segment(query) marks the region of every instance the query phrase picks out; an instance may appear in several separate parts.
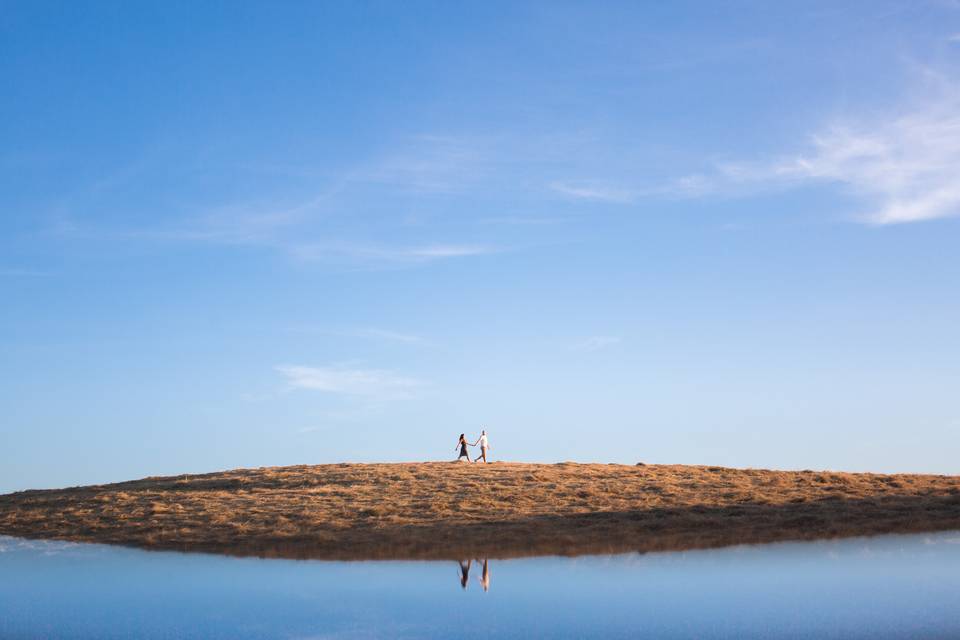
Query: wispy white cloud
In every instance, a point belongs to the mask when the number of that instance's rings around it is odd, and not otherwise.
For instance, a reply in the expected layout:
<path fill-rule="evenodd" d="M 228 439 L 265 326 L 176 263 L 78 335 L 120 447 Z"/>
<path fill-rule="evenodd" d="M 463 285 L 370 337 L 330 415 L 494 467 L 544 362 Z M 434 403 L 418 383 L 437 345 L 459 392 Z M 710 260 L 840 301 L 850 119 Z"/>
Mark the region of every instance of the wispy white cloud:
<path fill-rule="evenodd" d="M 411 397 L 424 383 L 420 380 L 400 375 L 390 370 L 372 369 L 359 369 L 336 366 L 322 366 L 280 365 L 274 368 L 285 377 L 290 388 L 313 390 L 332 394 L 358 396 L 374 399 L 398 399 Z"/>
<path fill-rule="evenodd" d="M 811 151 L 781 162 L 771 168 L 774 176 L 789 179 L 833 181 L 847 186 L 870 203 L 870 209 L 859 217 L 862 221 L 874 224 L 896 224 L 960 215 L 960 101 L 952 101 L 948 106 L 939 106 L 871 125 L 859 123 L 835 126 L 813 136 Z"/>
<path fill-rule="evenodd" d="M 588 183 L 578 183 L 572 184 L 565 182 L 554 182 L 549 185 L 551 190 L 570 198 L 623 204 L 632 202 L 636 199 L 637 193 L 627 189 L 606 184 Z"/>
<path fill-rule="evenodd" d="M 651 185 L 594 181 L 556 182 L 549 185 L 555 192 L 580 200 L 627 204 L 646 198 L 688 198 L 748 196 L 760 191 L 785 190 L 809 184 L 835 184 L 847 190 L 860 204 L 849 214 L 854 221 L 874 225 L 891 225 L 960 216 L 960 86 L 944 74 L 925 68 L 919 70 L 920 87 L 911 103 L 895 111 L 884 114 L 854 114 L 831 122 L 808 135 L 794 152 L 771 155 L 770 159 L 719 163 L 710 170 Z"/>
<path fill-rule="evenodd" d="M 454 241 L 417 245 L 372 242 L 366 239 L 374 219 L 378 231 L 403 226 L 414 216 L 398 204 L 395 215 L 377 213 L 377 218 L 366 218 L 365 201 L 411 193 L 420 201 L 433 195 L 460 192 L 478 187 L 478 180 L 486 173 L 485 164 L 492 161 L 482 139 L 435 135 L 411 136 L 352 168 L 322 173 L 303 170 L 304 177 L 326 182 L 322 189 L 301 189 L 298 196 L 273 192 L 255 199 L 157 216 L 158 225 L 121 228 L 96 228 L 73 216 L 65 215 L 55 230 L 57 234 L 79 239 L 107 239 L 254 247 L 276 251 L 297 259 L 370 266 L 392 266 L 487 254 L 499 251 L 496 247 Z M 268 168 L 289 173 L 292 167 Z M 109 187 L 88 190 L 98 193 Z"/>
<path fill-rule="evenodd" d="M 419 335 L 386 329 L 365 327 L 348 329 L 338 329 L 320 325 L 303 324 L 289 327 L 290 331 L 334 336 L 378 340 L 415 345 L 422 345 L 430 343 L 427 339 Z"/>
<path fill-rule="evenodd" d="M 886 117 L 847 118 L 810 135 L 805 150 L 767 162 L 726 163 L 718 166 L 713 174 L 687 177 L 688 181 L 700 187 L 689 195 L 744 192 L 759 188 L 788 188 L 810 183 L 835 183 L 846 188 L 863 203 L 861 211 L 853 213 L 853 219 L 867 224 L 882 225 L 916 222 L 960 215 L 960 90 L 941 81 L 935 96 L 912 108 Z"/>
<path fill-rule="evenodd" d="M 308 426 L 297 429 L 297 433 L 302 434 L 312 433 L 321 431 L 323 429 L 318 426 Z"/>
<path fill-rule="evenodd" d="M 409 344 L 422 344 L 427 341 L 421 336 L 394 331 L 374 328 L 368 328 L 366 329 L 357 329 L 350 332 L 344 332 L 345 334 L 359 337 L 376 339 Z"/>
<path fill-rule="evenodd" d="M 116 235 L 158 240 L 209 243 L 215 244 L 238 245 L 274 246 L 281 248 L 288 243 L 287 237 L 290 231 L 307 222 L 311 221 L 330 208 L 331 189 L 307 198 L 284 205 L 256 204 L 239 204 L 216 207 L 188 217 L 177 224 L 159 228 L 143 228 L 122 232 Z"/>
<path fill-rule="evenodd" d="M 621 342 L 621 338 L 614 336 L 590 336 L 573 344 L 571 348 L 576 351 L 583 352 L 595 352 L 617 344 Z"/>
<path fill-rule="evenodd" d="M 395 253 L 402 257 L 409 257 L 421 259 L 428 259 L 460 257 L 483 255 L 496 252 L 497 251 L 489 247 L 468 245 L 434 245 L 401 250 Z"/>
<path fill-rule="evenodd" d="M 346 259 L 371 264 L 419 263 L 437 260 L 485 255 L 500 252 L 498 248 L 478 245 L 442 244 L 407 247 L 393 247 L 372 245 L 317 243 L 294 244 L 290 249 L 291 253 L 296 258 L 307 261 L 340 260 Z"/>
<path fill-rule="evenodd" d="M 494 216 L 476 220 L 479 224 L 490 225 L 519 226 L 532 226 L 551 225 L 562 221 L 561 217 L 531 216 Z"/>
<path fill-rule="evenodd" d="M 163 228 L 105 232 L 93 231 L 72 226 L 62 233 L 75 237 L 109 237 L 150 241 L 256 247 L 277 251 L 299 261 L 384 267 L 412 265 L 440 260 L 480 256 L 502 252 L 501 248 L 487 245 L 447 243 L 401 246 L 334 240 L 311 242 L 309 236 L 322 234 L 309 214 L 321 211 L 322 198 L 315 198 L 290 208 L 256 212 L 223 210 L 188 220 L 179 225 Z M 0 271 L 0 275 L 28 275 L 27 271 L 19 270 Z"/>
<path fill-rule="evenodd" d="M 491 160 L 481 141 L 457 136 L 425 134 L 409 138 L 396 149 L 371 160 L 367 165 L 358 167 L 349 172 L 347 179 L 352 182 L 383 184 L 407 193 L 427 194 L 434 193 L 454 193 L 478 182 L 486 173 Z"/>
<path fill-rule="evenodd" d="M 644 190 L 643 195 L 648 196 L 659 196 L 671 198 L 695 198 L 707 196 L 717 191 L 717 180 L 713 177 L 694 174 L 679 177 L 664 184 Z M 729 174 L 730 167 L 721 164 L 718 169 L 719 174 L 727 179 L 732 178 Z"/>
<path fill-rule="evenodd" d="M 729 173 L 739 170 L 739 166 L 717 166 L 713 174 L 693 174 L 681 176 L 659 184 L 647 185 L 605 183 L 601 185 L 594 183 L 577 183 L 553 182 L 548 187 L 553 191 L 559 193 L 570 199 L 626 205 L 648 198 L 697 198 L 729 190 L 729 182 L 736 178 Z"/>

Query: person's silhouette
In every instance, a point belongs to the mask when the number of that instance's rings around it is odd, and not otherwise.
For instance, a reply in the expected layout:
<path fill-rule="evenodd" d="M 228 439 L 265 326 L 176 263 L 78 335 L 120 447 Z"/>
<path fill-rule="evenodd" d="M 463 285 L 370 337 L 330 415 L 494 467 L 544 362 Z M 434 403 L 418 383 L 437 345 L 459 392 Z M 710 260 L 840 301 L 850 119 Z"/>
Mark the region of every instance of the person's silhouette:
<path fill-rule="evenodd" d="M 456 447 L 455 448 L 459 447 L 460 451 L 457 462 L 465 458 L 467 462 L 471 462 L 471 460 L 466 446 L 472 446 L 466 441 L 465 434 L 461 433 Z"/>
<path fill-rule="evenodd" d="M 459 560 L 460 580 L 462 588 L 465 589 L 467 588 L 469 573 L 471 566 L 472 560 Z"/>
<path fill-rule="evenodd" d="M 484 558 L 482 562 L 482 573 L 480 582 L 485 593 L 489 590 L 490 580 L 489 564 L 488 559 Z"/>
<path fill-rule="evenodd" d="M 476 442 L 471 444 L 471 446 L 475 446 L 479 443 L 481 450 L 481 454 L 472 462 L 476 462 L 483 458 L 483 463 L 487 463 L 487 455 L 489 448 L 488 438 L 485 430 L 482 430 L 480 436 Z"/>

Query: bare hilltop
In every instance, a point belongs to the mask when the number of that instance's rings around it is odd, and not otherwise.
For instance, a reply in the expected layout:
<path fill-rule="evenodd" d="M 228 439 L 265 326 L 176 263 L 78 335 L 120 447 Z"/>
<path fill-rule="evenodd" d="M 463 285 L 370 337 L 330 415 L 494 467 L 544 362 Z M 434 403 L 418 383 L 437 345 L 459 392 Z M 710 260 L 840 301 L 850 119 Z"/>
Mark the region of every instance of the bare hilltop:
<path fill-rule="evenodd" d="M 54 490 L 24 491 L 0 496 L 0 535 L 120 544 L 148 548 L 294 558 L 348 559 L 506 557 L 529 555 L 603 553 L 686 549 L 787 540 L 960 529 L 960 477 L 800 471 L 794 472 L 682 465 L 528 464 L 498 462 L 493 464 L 421 463 L 397 464 L 340 464 L 244 469 L 197 475 L 147 478 L 128 482 Z"/>

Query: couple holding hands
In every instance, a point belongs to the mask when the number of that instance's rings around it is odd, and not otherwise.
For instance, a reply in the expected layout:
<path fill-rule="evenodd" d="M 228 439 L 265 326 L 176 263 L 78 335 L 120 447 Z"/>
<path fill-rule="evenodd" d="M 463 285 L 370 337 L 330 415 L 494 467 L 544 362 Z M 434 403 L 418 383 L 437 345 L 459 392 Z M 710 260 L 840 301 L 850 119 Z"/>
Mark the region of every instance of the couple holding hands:
<path fill-rule="evenodd" d="M 466 446 L 475 446 L 479 443 L 481 450 L 480 455 L 475 459 L 472 462 L 476 462 L 482 459 L 484 463 L 487 463 L 487 452 L 489 448 L 488 439 L 485 430 L 482 430 L 480 436 L 476 442 L 470 443 L 465 439 L 465 434 L 461 433 L 458 442 L 457 447 L 461 450 L 457 461 L 459 462 L 465 457 L 467 462 L 471 462 Z"/>

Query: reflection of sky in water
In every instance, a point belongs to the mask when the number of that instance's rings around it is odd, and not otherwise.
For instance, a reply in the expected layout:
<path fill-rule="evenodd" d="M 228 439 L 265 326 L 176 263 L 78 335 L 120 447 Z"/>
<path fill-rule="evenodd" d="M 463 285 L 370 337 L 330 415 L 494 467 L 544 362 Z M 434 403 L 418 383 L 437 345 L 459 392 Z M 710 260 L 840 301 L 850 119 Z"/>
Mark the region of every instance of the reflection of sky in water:
<path fill-rule="evenodd" d="M 603 557 L 490 560 L 487 569 L 489 591 L 483 592 L 483 558 L 471 559 L 466 589 L 461 588 L 465 561 L 356 563 L 243 559 L 194 554 L 152 553 L 122 548 L 0 539 L 0 638 L 278 638 L 476 637 L 869 638 L 960 637 L 960 533 L 952 533 L 732 548 L 725 550 Z"/>

